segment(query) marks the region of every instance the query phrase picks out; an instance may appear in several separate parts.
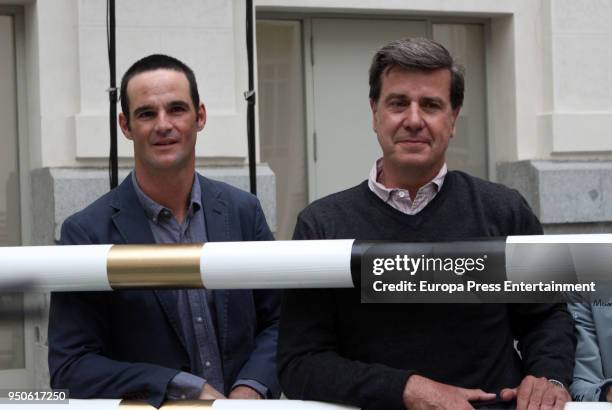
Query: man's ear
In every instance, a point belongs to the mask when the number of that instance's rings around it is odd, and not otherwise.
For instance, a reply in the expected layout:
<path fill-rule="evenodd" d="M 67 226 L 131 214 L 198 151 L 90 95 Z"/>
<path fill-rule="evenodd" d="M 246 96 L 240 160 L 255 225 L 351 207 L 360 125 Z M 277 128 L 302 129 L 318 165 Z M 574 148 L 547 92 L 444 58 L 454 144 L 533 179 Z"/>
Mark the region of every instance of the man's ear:
<path fill-rule="evenodd" d="M 123 133 L 126 138 L 132 140 L 130 127 L 129 125 L 129 121 L 122 111 L 119 114 L 119 120 L 118 118 L 119 125 Z"/>
<path fill-rule="evenodd" d="M 452 132 L 450 136 L 451 138 L 455 135 L 456 131 L 456 126 L 459 115 L 461 108 L 462 107 L 458 107 L 452 110 L 452 122 L 453 120 L 452 127 Z"/>
<path fill-rule="evenodd" d="M 372 127 L 375 133 L 377 132 L 376 119 L 377 109 L 378 111 L 377 103 L 375 100 L 371 99 L 370 100 L 370 106 L 372 113 Z"/>
<path fill-rule="evenodd" d="M 196 111 L 197 118 L 196 119 L 197 125 L 198 127 L 198 131 L 200 131 L 204 128 L 206 121 L 206 109 L 204 104 L 202 103 L 201 102 Z"/>

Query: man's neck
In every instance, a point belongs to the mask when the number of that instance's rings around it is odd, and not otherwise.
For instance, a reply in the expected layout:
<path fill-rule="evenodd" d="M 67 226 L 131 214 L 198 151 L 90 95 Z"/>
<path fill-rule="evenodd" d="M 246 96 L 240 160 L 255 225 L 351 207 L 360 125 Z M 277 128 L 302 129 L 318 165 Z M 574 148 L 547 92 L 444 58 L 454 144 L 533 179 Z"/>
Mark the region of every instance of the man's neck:
<path fill-rule="evenodd" d="M 195 175 L 195 167 L 190 169 L 185 169 L 177 171 L 152 172 L 143 167 L 136 165 L 135 170 L 137 183 L 142 191 L 150 198 L 157 203 L 171 210 L 171 212 L 180 224 L 185 218 Z"/>
<path fill-rule="evenodd" d="M 438 166 L 426 170 L 415 168 L 405 169 L 407 168 L 394 168 L 392 164 L 388 164 L 383 160 L 382 170 L 379 176 L 379 182 L 383 184 L 386 188 L 392 189 L 396 188 L 408 190 L 411 199 L 415 199 L 419 189 L 434 179 L 438 174 L 444 165 L 444 162 Z"/>

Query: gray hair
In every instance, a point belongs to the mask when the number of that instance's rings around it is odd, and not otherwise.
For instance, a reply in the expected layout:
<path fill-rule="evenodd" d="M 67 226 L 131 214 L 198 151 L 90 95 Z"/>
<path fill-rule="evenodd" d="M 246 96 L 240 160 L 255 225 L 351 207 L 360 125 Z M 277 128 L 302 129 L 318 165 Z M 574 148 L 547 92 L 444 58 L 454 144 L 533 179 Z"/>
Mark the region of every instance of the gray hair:
<path fill-rule="evenodd" d="M 369 71 L 369 98 L 376 102 L 379 98 L 382 86 L 381 76 L 389 69 L 395 67 L 411 71 L 432 71 L 440 69 L 448 69 L 451 74 L 450 99 L 453 110 L 463 105 L 464 92 L 464 69 L 454 61 L 447 49 L 435 41 L 424 38 L 408 38 L 393 41 L 378 50 L 373 58 Z"/>

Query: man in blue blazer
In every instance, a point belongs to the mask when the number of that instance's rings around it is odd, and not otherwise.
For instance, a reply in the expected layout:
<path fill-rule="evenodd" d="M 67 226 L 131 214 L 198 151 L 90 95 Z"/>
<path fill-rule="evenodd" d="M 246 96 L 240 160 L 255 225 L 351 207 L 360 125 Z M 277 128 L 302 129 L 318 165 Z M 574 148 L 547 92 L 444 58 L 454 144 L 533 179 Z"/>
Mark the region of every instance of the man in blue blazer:
<path fill-rule="evenodd" d="M 275 358 L 280 295 L 275 291 L 179 289 L 175 290 L 127 290 L 108 292 L 52 293 L 49 324 L 49 367 L 52 388 L 69 389 L 71 398 L 142 398 L 158 408 L 165 399 L 265 398 L 278 396 L 279 388 L 276 376 Z M 138 60 L 124 75 L 121 86 L 122 111 L 119 120 L 124 135 L 134 143 L 135 169 L 119 186 L 64 222 L 61 233 L 61 244 L 107 244 L 194 243 L 209 241 L 273 240 L 258 200 L 253 196 L 223 183 L 204 178 L 195 172 L 195 145 L 197 132 L 203 129 L 206 118 L 205 106 L 200 102 L 194 74 L 185 64 L 169 56 L 154 55 Z"/>

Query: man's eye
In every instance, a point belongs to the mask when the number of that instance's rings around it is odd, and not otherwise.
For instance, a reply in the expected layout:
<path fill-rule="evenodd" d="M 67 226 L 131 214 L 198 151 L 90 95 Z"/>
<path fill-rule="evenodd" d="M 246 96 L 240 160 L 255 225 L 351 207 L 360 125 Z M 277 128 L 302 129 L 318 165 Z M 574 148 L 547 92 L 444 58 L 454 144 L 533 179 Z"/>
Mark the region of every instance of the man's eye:
<path fill-rule="evenodd" d="M 136 116 L 139 118 L 150 118 L 154 116 L 155 115 L 153 111 L 143 111 Z"/>
<path fill-rule="evenodd" d="M 179 106 L 175 106 L 170 108 L 170 112 L 177 113 L 181 113 L 186 111 L 185 107 Z"/>
<path fill-rule="evenodd" d="M 389 106 L 396 108 L 398 108 L 403 107 L 407 105 L 405 101 L 399 100 L 392 100 L 389 102 Z"/>
<path fill-rule="evenodd" d="M 441 108 L 441 107 L 440 103 L 433 101 L 426 101 L 422 103 L 422 107 L 427 110 L 436 110 Z"/>

